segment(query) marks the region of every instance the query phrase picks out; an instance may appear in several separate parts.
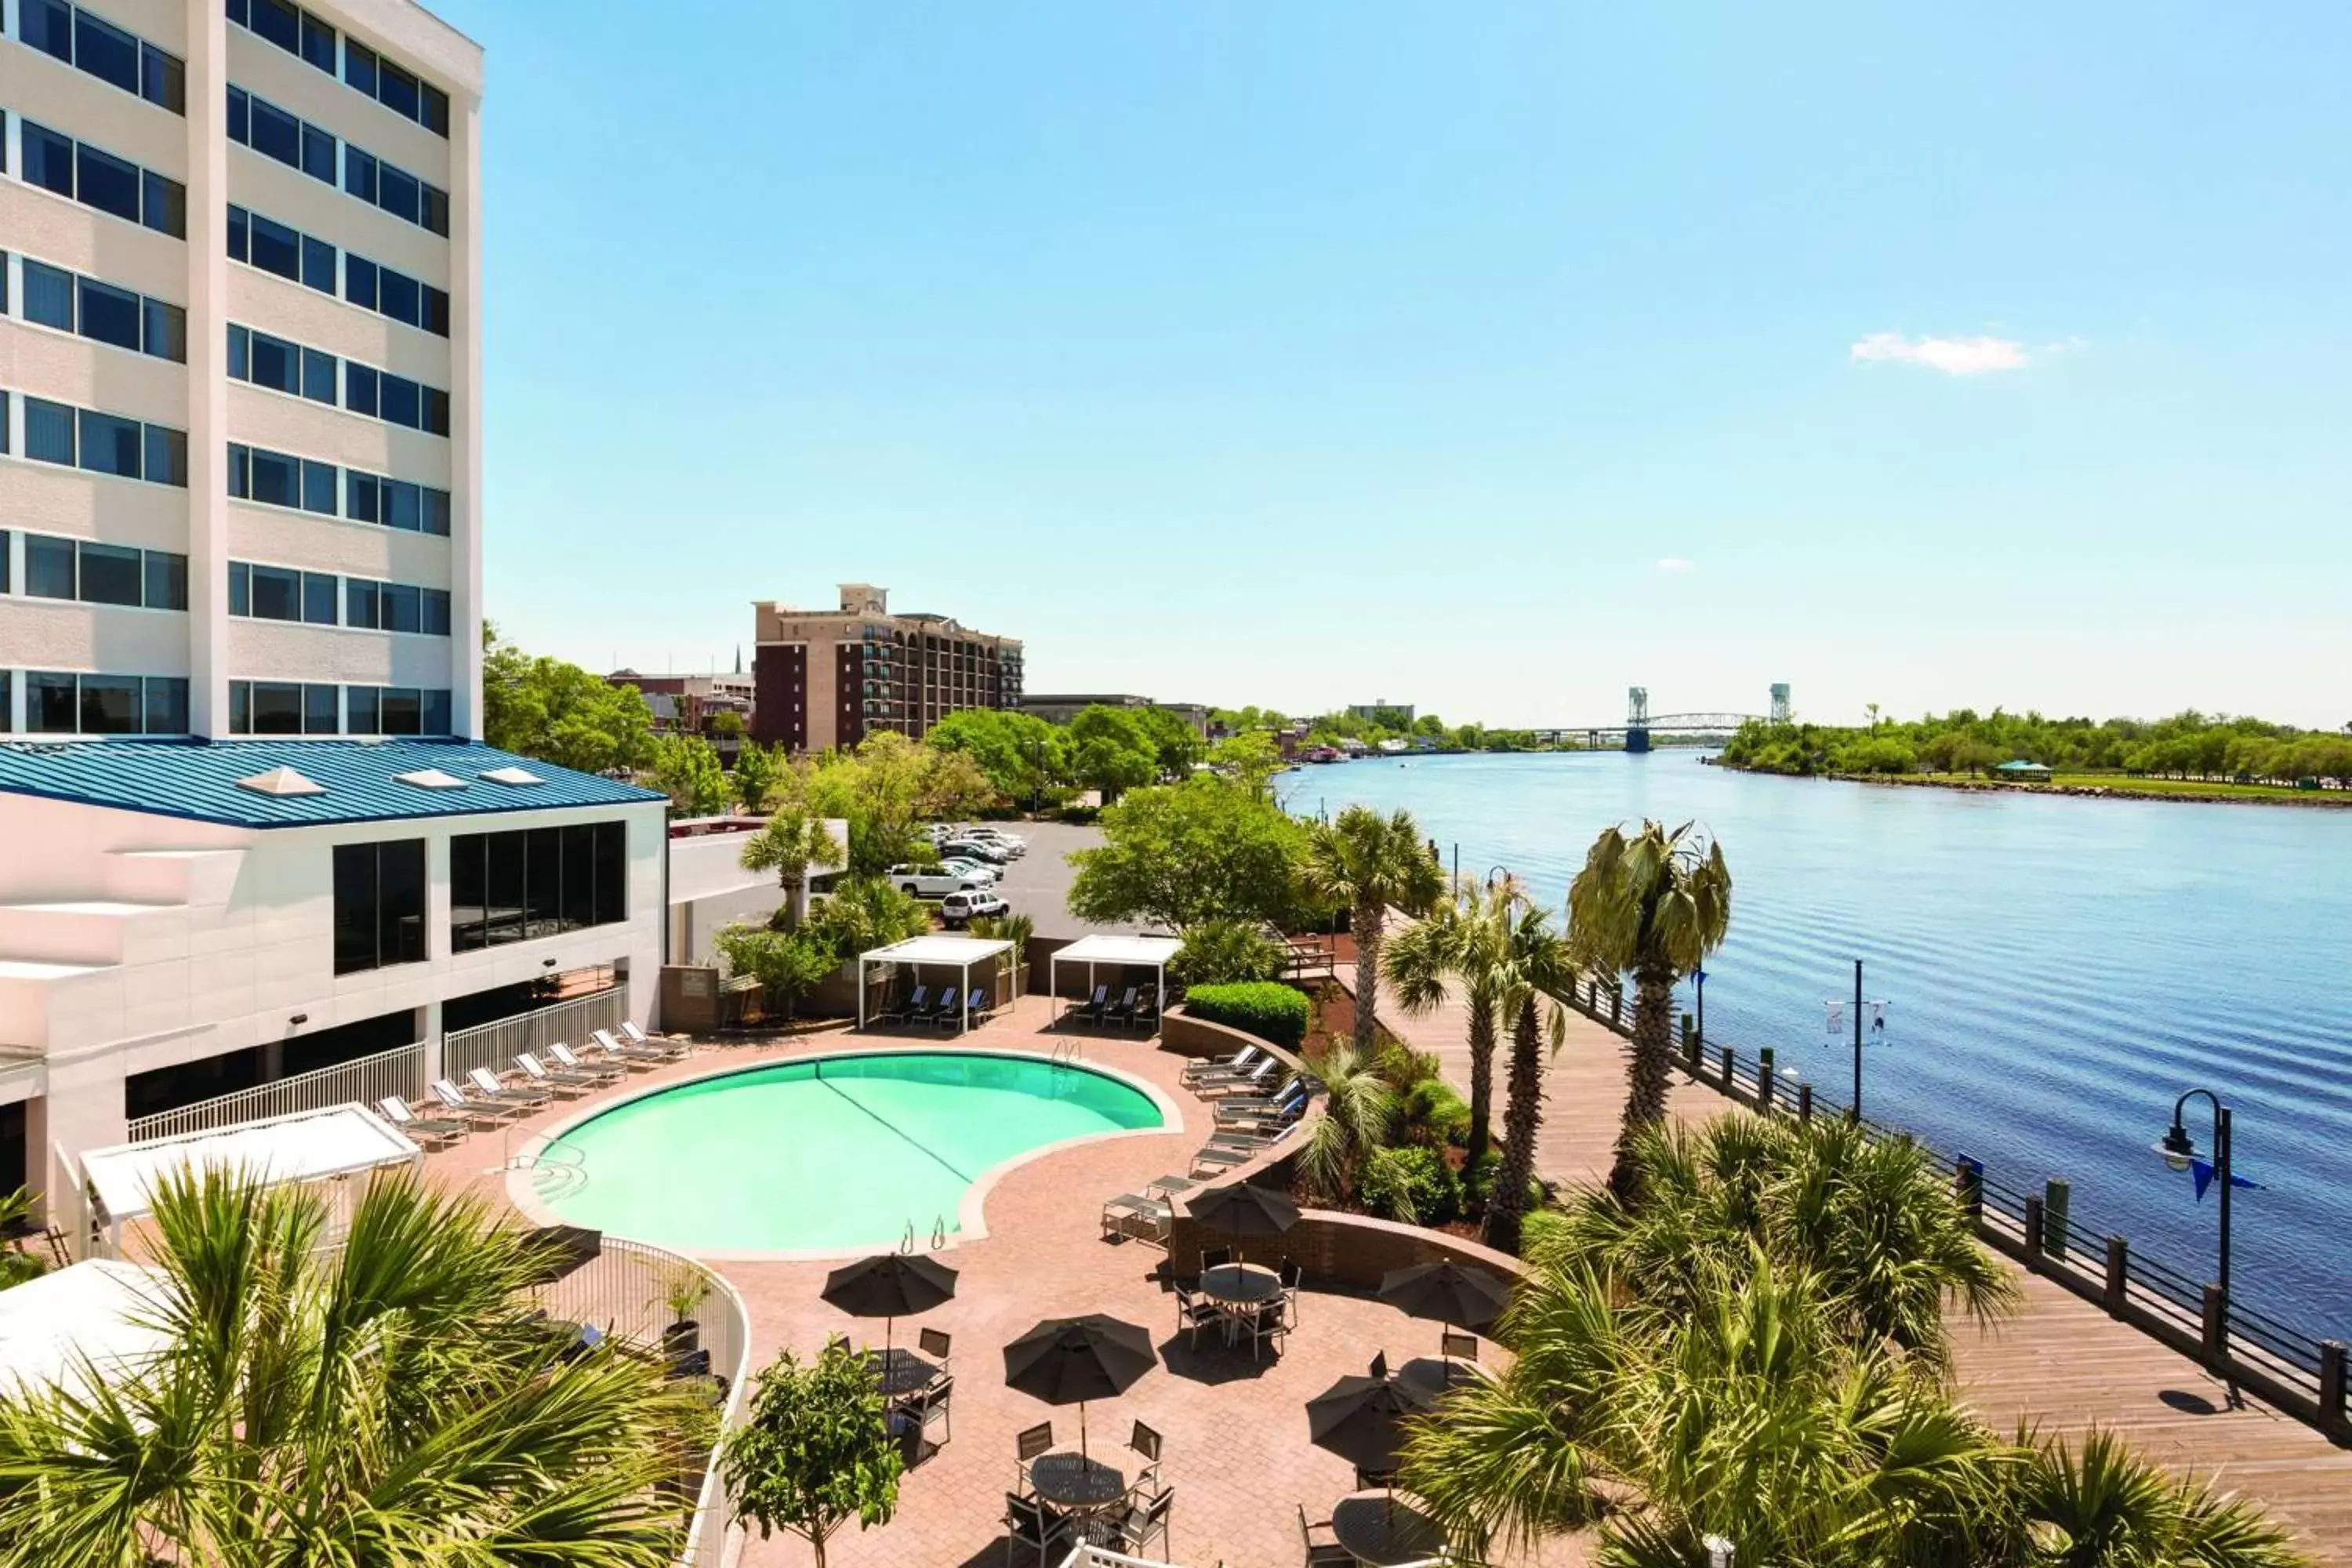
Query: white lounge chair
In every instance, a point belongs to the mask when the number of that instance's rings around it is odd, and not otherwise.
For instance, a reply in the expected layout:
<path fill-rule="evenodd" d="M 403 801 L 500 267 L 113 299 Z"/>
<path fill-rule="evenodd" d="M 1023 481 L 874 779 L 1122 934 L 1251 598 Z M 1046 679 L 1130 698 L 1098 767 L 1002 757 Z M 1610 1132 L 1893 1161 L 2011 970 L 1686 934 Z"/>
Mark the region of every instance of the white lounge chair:
<path fill-rule="evenodd" d="M 630 1067 L 651 1067 L 684 1055 L 684 1042 L 675 1042 L 680 1047 L 675 1056 L 661 1047 L 672 1042 L 656 1042 L 649 1047 L 614 1038 L 611 1031 L 600 1029 L 591 1032 L 590 1040 L 605 1058 Z"/>
<path fill-rule="evenodd" d="M 558 1069 L 587 1076 L 600 1088 L 625 1078 L 630 1068 L 625 1061 L 610 1059 L 593 1062 L 582 1058 L 565 1042 L 555 1042 L 550 1046 L 549 1052 Z"/>
<path fill-rule="evenodd" d="M 410 1137 L 431 1144 L 445 1145 L 465 1136 L 473 1128 L 470 1121 L 457 1117 L 418 1116 L 401 1095 L 388 1095 L 379 1101 L 379 1108 L 386 1120 Z"/>
<path fill-rule="evenodd" d="M 565 1098 L 574 1097 L 598 1085 L 600 1080 L 588 1073 L 550 1070 L 533 1052 L 519 1053 L 513 1060 L 529 1085 Z"/>
<path fill-rule="evenodd" d="M 478 1096 L 528 1108 L 547 1105 L 552 1097 L 546 1089 L 521 1086 L 510 1086 L 503 1083 L 488 1068 L 478 1067 L 467 1071 L 467 1079 Z"/>
<path fill-rule="evenodd" d="M 499 1125 L 521 1114 L 526 1107 L 519 1101 L 502 1099 L 489 1100 L 467 1095 L 447 1078 L 434 1079 L 428 1089 L 445 1110 L 464 1117 L 477 1126 L 488 1127 Z"/>
<path fill-rule="evenodd" d="M 635 1049 L 653 1051 L 667 1060 L 683 1059 L 691 1053 L 691 1044 L 687 1040 L 651 1035 L 631 1021 L 623 1020 L 618 1026 L 622 1041 Z"/>

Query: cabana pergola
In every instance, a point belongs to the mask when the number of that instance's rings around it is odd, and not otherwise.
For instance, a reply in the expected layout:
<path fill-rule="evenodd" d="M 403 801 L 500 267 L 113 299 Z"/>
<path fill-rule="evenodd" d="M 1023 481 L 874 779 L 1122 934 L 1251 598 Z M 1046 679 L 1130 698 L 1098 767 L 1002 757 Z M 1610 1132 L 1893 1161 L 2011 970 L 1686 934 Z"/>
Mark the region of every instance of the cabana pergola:
<path fill-rule="evenodd" d="M 172 1341 L 160 1326 L 163 1276 L 157 1270 L 115 1259 L 87 1259 L 0 1292 L 0 1397 L 57 1386 L 85 1398 L 98 1392 L 94 1384 L 108 1384 L 137 1373 Z"/>
<path fill-rule="evenodd" d="M 953 967 L 961 973 L 958 991 L 962 1027 L 969 1028 L 971 967 L 985 962 L 991 965 L 992 973 L 1013 945 L 1007 940 L 930 933 L 864 952 L 858 956 L 858 1028 L 866 1026 L 866 966 L 876 963 Z"/>
<path fill-rule="evenodd" d="M 262 1119 L 227 1128 L 90 1151 L 80 1161 L 92 1214 L 105 1221 L 108 1251 L 119 1253 L 122 1223 L 152 1214 L 154 1191 L 175 1174 L 210 1169 L 244 1173 L 270 1185 L 340 1179 L 385 1167 L 422 1163 L 422 1148 L 374 1112 L 354 1102 Z"/>
<path fill-rule="evenodd" d="M 1181 939 L 1163 936 L 1098 933 L 1087 935 L 1055 952 L 1049 960 L 1050 988 L 1057 1002 L 1057 1013 L 1067 1010 L 1061 1003 L 1058 983 L 1058 965 L 1065 961 L 1086 965 L 1087 972 L 1087 990 L 1090 997 L 1095 988 L 1095 973 L 1098 965 L 1149 967 L 1154 969 L 1157 1010 L 1165 1011 L 1165 966 L 1181 947 Z"/>

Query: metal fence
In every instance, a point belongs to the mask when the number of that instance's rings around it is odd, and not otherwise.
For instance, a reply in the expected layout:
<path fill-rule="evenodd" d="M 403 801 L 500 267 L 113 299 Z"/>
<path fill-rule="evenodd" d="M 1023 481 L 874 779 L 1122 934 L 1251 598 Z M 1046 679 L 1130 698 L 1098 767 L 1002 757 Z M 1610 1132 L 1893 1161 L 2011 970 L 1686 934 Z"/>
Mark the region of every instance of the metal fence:
<path fill-rule="evenodd" d="M 621 983 L 613 988 L 466 1030 L 449 1032 L 445 1036 L 442 1054 L 443 1074 L 457 1079 L 478 1066 L 498 1073 L 510 1068 L 516 1055 L 524 1052 L 544 1053 L 551 1044 L 583 1042 L 593 1030 L 614 1028 L 629 1013 L 627 983 Z"/>
<path fill-rule="evenodd" d="M 1955 1188 L 1976 1214 L 1979 1236 L 2001 1252 L 2263 1398 L 2289 1414 L 2337 1438 L 2352 1438 L 2352 1393 L 2347 1393 L 2347 1352 L 2344 1342 L 2318 1338 L 2232 1296 L 2224 1301 L 2217 1287 L 2131 1248 L 2126 1239 L 2079 1223 L 2053 1184 L 2036 1193 L 2011 1185 L 1964 1153 L 1940 1154 L 1914 1134 L 1862 1118 L 1861 1124 L 1874 1136 L 1919 1143 L 1954 1171 Z M 1746 1058 L 1734 1047 L 1698 1040 L 1685 1028 L 1677 1056 L 1689 1077 L 1754 1110 L 1790 1116 L 1845 1113 L 1834 1100 L 1778 1070 L 1769 1048 Z M 1577 1008 L 1630 1038 L 1633 1000 L 1623 989 L 1595 981 L 1575 990 Z"/>
<path fill-rule="evenodd" d="M 259 1119 L 316 1110 L 354 1101 L 372 1107 L 383 1097 L 395 1093 L 412 1100 L 423 1095 L 425 1047 L 421 1042 L 130 1121 L 127 1141 L 134 1142 L 222 1129 Z"/>

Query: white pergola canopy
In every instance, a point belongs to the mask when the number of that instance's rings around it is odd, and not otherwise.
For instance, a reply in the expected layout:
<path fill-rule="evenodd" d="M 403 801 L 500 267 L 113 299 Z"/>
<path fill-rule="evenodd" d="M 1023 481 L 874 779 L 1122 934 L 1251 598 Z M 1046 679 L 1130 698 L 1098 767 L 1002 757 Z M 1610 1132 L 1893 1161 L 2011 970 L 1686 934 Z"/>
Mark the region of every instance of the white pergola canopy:
<path fill-rule="evenodd" d="M 121 1222 L 152 1213 L 154 1191 L 174 1173 L 209 1169 L 246 1173 L 268 1184 L 314 1182 L 422 1160 L 421 1147 L 375 1113 L 355 1102 L 258 1120 L 229 1128 L 90 1151 L 80 1158 L 86 1184 L 110 1222 L 110 1234 L 119 1238 Z"/>
<path fill-rule="evenodd" d="M 863 952 L 858 957 L 858 1027 L 866 1026 L 866 966 L 872 963 L 950 966 L 958 968 L 961 977 L 958 990 L 964 1028 L 970 1027 L 970 981 L 972 965 L 985 962 L 992 964 L 1001 955 L 1010 952 L 1013 944 L 1008 940 L 954 935 L 929 934 Z"/>
<path fill-rule="evenodd" d="M 1156 1002 L 1160 1010 L 1165 1012 L 1165 966 L 1181 948 L 1181 940 L 1174 937 L 1134 934 L 1097 933 L 1085 936 L 1055 952 L 1049 961 L 1050 990 L 1059 1002 L 1058 966 L 1063 961 L 1087 964 L 1089 997 L 1095 989 L 1095 971 L 1099 964 L 1153 968 L 1155 972 Z"/>
<path fill-rule="evenodd" d="M 53 1385 L 85 1397 L 92 1393 L 91 1377 L 103 1384 L 136 1374 L 147 1361 L 168 1346 L 170 1336 L 158 1327 L 163 1277 L 158 1271 L 118 1259 L 84 1260 L 0 1292 L 0 1398 L 20 1390 L 28 1394 Z"/>

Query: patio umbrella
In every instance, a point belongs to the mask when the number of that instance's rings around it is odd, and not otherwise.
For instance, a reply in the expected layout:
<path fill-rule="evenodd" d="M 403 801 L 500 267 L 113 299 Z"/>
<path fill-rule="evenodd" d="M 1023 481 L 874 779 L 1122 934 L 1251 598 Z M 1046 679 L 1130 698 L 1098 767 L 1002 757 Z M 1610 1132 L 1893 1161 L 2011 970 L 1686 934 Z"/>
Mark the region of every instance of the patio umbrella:
<path fill-rule="evenodd" d="M 1448 1258 L 1435 1263 L 1387 1271 L 1377 1292 L 1380 1300 L 1412 1316 L 1474 1330 L 1492 1323 L 1507 1302 L 1507 1289 L 1498 1279 L 1485 1270 L 1465 1268 Z"/>
<path fill-rule="evenodd" d="M 1399 1463 L 1405 1418 L 1428 1407 L 1430 1401 L 1390 1374 L 1343 1377 L 1307 1405 L 1311 1441 L 1348 1460 L 1361 1471 L 1391 1472 Z"/>
<path fill-rule="evenodd" d="M 523 1242 L 533 1253 L 534 1267 L 528 1283 L 535 1288 L 558 1282 L 601 1255 L 601 1231 L 561 1224 L 537 1227 L 524 1234 Z"/>
<path fill-rule="evenodd" d="M 918 1315 L 954 1297 L 958 1271 L 928 1258 L 895 1253 L 869 1257 L 829 1272 L 821 1298 L 853 1317 L 886 1317 L 886 1355 L 890 1344 L 897 1315 Z"/>
<path fill-rule="evenodd" d="M 1081 1421 L 1081 1455 L 1087 1453 L 1085 1405 L 1088 1400 L 1112 1397 L 1126 1391 L 1155 1365 L 1157 1358 L 1147 1330 L 1098 1313 L 1072 1318 L 1045 1320 L 1003 1349 L 1007 1385 L 1053 1405 L 1077 1404 Z"/>

